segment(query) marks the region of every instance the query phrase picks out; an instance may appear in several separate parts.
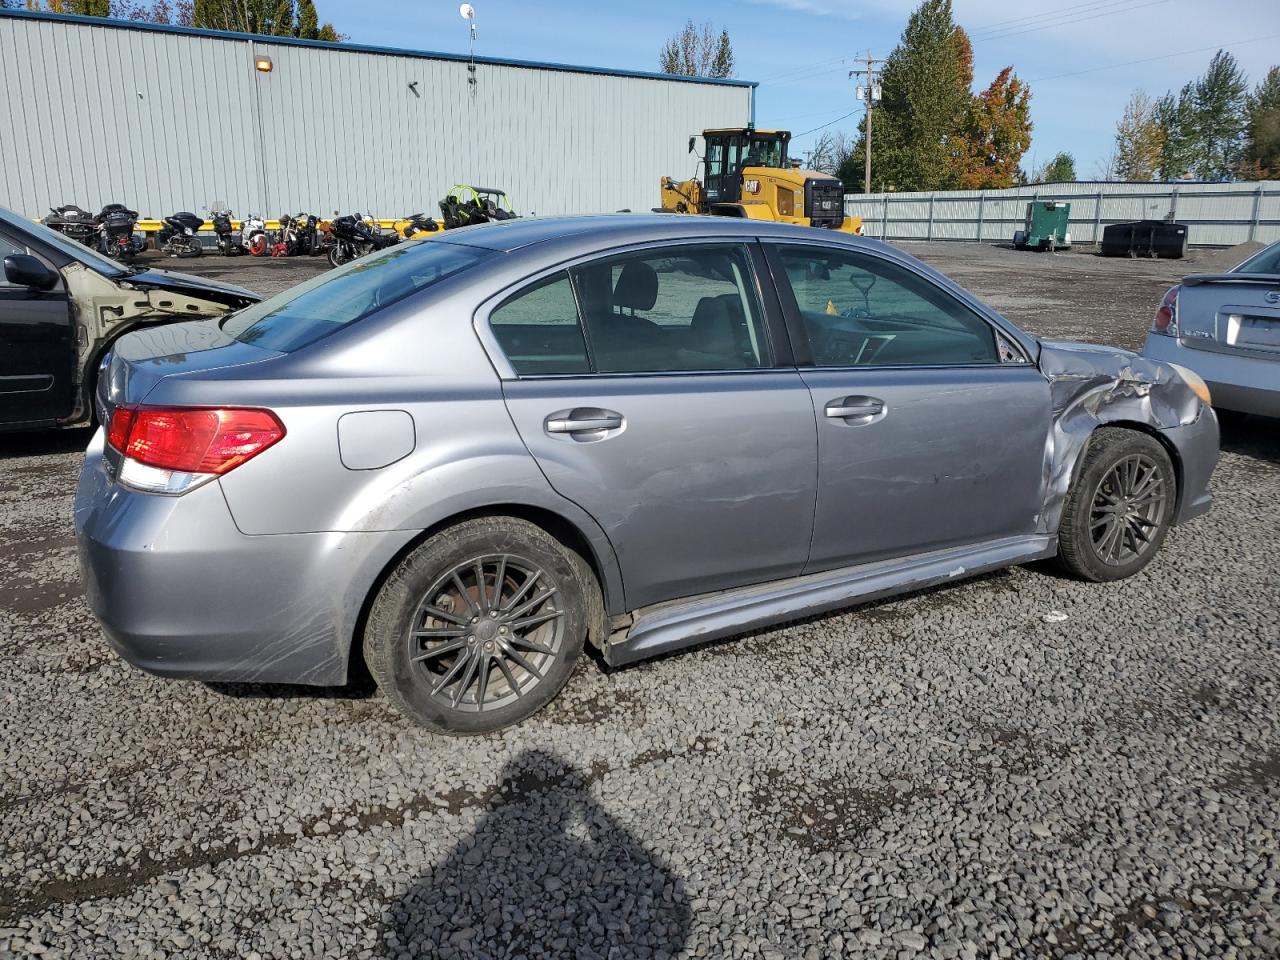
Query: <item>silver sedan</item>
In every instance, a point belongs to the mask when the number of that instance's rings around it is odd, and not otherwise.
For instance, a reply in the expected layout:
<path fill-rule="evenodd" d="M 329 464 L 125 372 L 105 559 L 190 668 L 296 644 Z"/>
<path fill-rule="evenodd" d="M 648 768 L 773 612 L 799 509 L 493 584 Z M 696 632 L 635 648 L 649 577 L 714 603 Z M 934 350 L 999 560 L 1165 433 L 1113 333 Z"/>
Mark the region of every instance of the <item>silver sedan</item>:
<path fill-rule="evenodd" d="M 519 221 L 469 228 L 371 255 L 229 317 L 133 333 L 118 341 L 98 379 L 101 428 L 87 453 L 74 514 L 89 601 L 117 651 L 144 670 L 180 678 L 338 684 L 362 658 L 388 699 L 423 726 L 461 734 L 491 730 L 529 716 L 565 685 L 587 643 L 614 666 L 767 625 L 1050 556 L 1076 575 L 1098 582 L 1132 576 L 1152 560 L 1171 526 L 1207 512 L 1219 431 L 1198 376 L 1115 348 L 1040 342 L 922 263 L 877 241 L 816 230 L 707 217 L 624 215 Z"/>
<path fill-rule="evenodd" d="M 1158 309 L 1143 350 L 1144 356 L 1183 365 L 1196 371 L 1208 384 L 1215 406 L 1220 412 L 1280 417 L 1280 240 L 1223 274 L 1190 275 L 1166 293 Z"/>

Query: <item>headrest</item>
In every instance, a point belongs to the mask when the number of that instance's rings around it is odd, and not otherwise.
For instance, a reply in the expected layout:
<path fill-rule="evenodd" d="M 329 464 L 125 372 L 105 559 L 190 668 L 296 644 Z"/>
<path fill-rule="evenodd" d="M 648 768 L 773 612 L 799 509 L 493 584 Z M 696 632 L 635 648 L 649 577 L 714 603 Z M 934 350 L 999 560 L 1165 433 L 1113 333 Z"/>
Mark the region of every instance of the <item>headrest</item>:
<path fill-rule="evenodd" d="M 653 308 L 656 302 L 658 283 L 657 272 L 645 261 L 634 260 L 629 262 L 624 266 L 613 292 L 613 306 L 643 311 L 647 311 Z"/>

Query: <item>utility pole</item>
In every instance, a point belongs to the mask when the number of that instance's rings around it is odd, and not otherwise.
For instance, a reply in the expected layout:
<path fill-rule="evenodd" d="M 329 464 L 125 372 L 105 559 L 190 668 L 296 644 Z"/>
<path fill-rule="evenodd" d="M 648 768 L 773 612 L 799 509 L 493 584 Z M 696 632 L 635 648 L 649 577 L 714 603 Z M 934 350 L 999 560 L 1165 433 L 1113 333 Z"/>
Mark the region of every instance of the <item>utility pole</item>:
<path fill-rule="evenodd" d="M 865 102 L 865 149 L 864 192 L 870 194 L 871 188 L 872 111 L 873 105 L 880 102 L 881 94 L 879 67 L 885 60 L 873 58 L 872 53 L 868 49 L 863 68 L 849 71 L 849 77 L 858 77 L 857 98 Z"/>

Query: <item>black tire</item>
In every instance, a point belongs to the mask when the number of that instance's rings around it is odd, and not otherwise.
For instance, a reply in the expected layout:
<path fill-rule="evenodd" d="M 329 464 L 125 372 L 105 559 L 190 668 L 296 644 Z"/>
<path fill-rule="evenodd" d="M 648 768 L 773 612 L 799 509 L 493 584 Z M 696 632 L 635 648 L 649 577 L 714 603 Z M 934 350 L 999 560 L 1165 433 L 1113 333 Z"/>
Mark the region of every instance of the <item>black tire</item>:
<path fill-rule="evenodd" d="M 202 255 L 203 251 L 202 244 L 197 240 L 193 239 L 182 247 L 178 252 L 178 257 L 187 259 L 196 258 Z"/>
<path fill-rule="evenodd" d="M 1114 581 L 1134 575 L 1147 565 L 1158 551 L 1172 523 L 1176 504 L 1176 475 L 1172 461 L 1160 442 L 1144 433 L 1124 428 L 1104 427 L 1095 431 L 1085 452 L 1079 472 L 1069 492 L 1059 531 L 1059 564 L 1076 577 L 1095 582 Z"/>
<path fill-rule="evenodd" d="M 443 530 L 412 551 L 386 579 L 372 606 L 363 637 L 365 661 L 379 688 L 392 704 L 416 723 L 436 732 L 462 735 L 487 733 L 526 719 L 556 696 L 571 676 L 590 628 L 604 619 L 600 591 L 591 570 L 581 557 L 536 525 L 513 517 L 471 519 Z M 527 611 L 523 609 L 545 593 L 547 598 Z M 532 628 L 519 625 L 529 620 L 541 620 Z"/>

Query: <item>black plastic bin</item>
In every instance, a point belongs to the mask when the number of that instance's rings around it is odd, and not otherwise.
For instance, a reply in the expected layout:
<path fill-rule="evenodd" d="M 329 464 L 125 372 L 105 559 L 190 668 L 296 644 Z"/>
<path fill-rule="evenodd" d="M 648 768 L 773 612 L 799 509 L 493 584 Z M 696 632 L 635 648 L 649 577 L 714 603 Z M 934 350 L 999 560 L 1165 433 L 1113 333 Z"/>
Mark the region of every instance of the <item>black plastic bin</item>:
<path fill-rule="evenodd" d="M 1152 220 L 1144 220 L 1109 225 L 1104 228 L 1100 250 L 1102 256 L 1152 257 L 1178 259 L 1185 257 L 1188 241 L 1188 226 L 1182 223 Z"/>

